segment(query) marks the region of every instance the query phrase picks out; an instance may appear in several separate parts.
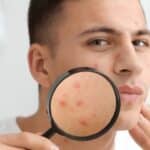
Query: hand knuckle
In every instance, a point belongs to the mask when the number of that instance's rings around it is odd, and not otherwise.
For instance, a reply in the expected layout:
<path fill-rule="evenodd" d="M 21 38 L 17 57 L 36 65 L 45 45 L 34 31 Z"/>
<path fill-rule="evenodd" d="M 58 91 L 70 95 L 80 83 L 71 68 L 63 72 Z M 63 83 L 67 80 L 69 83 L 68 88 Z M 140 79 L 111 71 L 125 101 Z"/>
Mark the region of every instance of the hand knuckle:
<path fill-rule="evenodd" d="M 22 132 L 19 137 L 20 139 L 21 140 L 22 140 L 28 143 L 30 140 L 30 133 L 26 132 Z"/>
<path fill-rule="evenodd" d="M 51 143 L 47 141 L 44 141 L 42 147 L 43 150 L 45 150 L 50 149 L 51 145 Z"/>

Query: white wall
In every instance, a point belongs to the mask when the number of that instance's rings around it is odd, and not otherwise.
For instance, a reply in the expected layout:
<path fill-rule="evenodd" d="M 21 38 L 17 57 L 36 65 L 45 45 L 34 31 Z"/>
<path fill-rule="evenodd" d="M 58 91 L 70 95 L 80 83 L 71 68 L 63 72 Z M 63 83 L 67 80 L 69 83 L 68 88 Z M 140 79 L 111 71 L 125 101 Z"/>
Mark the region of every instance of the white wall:
<path fill-rule="evenodd" d="M 33 80 L 29 72 L 27 64 L 28 39 L 27 31 L 26 18 L 28 3 L 29 0 L 0 0 L 0 5 L 1 5 L 2 2 L 3 9 L 0 7 L 0 11 L 4 10 L 3 11 L 4 16 L 5 14 L 5 29 L 6 34 L 5 39 L 5 47 L 0 47 L 0 103 L 0 119 L 2 119 L 9 116 L 10 117 L 20 114 L 28 115 L 30 113 L 34 112 L 37 108 L 38 101 L 37 100 L 37 89 L 36 84 Z M 149 11 L 148 16 L 149 19 L 150 17 L 150 9 L 148 9 L 148 6 L 150 6 L 150 1 L 146 0 L 142 0 L 144 3 L 146 10 Z M 150 18 L 149 20 L 149 25 L 150 23 Z M 1 30 L 0 32 L 0 37 L 1 35 Z"/>
<path fill-rule="evenodd" d="M 150 1 L 148 0 L 141 0 L 142 4 L 143 4 L 144 10 L 145 10 L 148 23 L 149 29 L 150 27 Z"/>
<path fill-rule="evenodd" d="M 27 14 L 28 0 L 0 0 L 0 4 L 1 4 L 3 8 L 0 11 L 2 11 L 5 17 L 5 32 L 6 34 L 3 41 L 4 42 L 3 47 L 4 48 L 0 47 L 0 82 L 0 119 L 2 119 L 6 117 L 17 116 L 15 115 L 21 114 L 26 115 L 35 111 L 37 107 L 37 103 L 36 84 L 33 80 L 29 72 L 27 62 L 28 42 L 27 25 L 26 20 L 27 20 L 26 16 Z"/>

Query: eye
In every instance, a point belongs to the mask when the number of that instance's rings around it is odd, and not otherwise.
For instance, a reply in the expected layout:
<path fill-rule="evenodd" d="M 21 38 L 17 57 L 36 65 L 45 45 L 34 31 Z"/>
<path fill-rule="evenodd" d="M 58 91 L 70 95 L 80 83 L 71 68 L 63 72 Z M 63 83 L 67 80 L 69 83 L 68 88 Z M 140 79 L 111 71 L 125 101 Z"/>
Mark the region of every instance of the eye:
<path fill-rule="evenodd" d="M 92 40 L 88 41 L 88 45 L 90 45 L 93 46 L 91 45 L 96 46 L 103 47 L 109 45 L 109 42 L 107 40 L 103 39 L 94 39 L 96 40 Z"/>
<path fill-rule="evenodd" d="M 132 42 L 134 46 L 139 47 L 148 47 L 149 46 L 149 42 L 145 41 L 146 40 L 142 40 L 138 39 L 140 40 L 135 40 Z"/>

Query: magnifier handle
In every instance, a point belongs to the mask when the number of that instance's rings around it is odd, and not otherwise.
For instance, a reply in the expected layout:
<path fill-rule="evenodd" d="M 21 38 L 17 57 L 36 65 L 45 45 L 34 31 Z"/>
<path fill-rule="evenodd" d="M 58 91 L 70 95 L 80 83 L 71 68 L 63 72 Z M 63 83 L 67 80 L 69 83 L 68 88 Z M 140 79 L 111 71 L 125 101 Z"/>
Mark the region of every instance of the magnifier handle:
<path fill-rule="evenodd" d="M 48 129 L 45 133 L 42 134 L 43 137 L 50 138 L 55 134 L 55 129 L 53 128 Z"/>

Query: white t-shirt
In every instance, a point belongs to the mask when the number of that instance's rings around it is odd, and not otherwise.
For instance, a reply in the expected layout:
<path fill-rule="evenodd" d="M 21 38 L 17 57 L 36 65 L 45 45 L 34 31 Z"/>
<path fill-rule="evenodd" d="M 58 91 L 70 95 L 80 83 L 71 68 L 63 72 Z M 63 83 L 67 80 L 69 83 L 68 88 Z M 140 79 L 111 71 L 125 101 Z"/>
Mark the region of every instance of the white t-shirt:
<path fill-rule="evenodd" d="M 115 141 L 115 150 L 142 150 L 134 141 L 130 136 L 127 131 L 119 131 L 117 134 Z M 3 120 L 5 121 L 0 121 L 0 134 L 14 133 L 18 133 L 22 131 L 21 130 L 18 125 L 16 121 L 16 118 L 10 118 L 12 119 Z"/>

